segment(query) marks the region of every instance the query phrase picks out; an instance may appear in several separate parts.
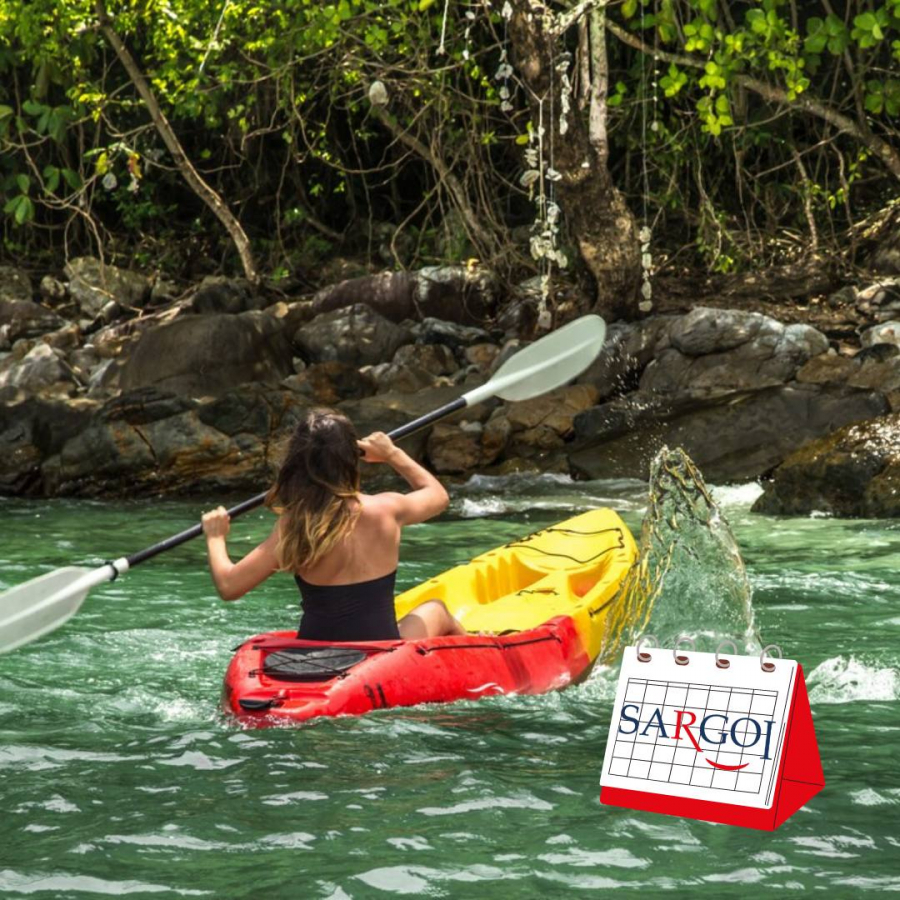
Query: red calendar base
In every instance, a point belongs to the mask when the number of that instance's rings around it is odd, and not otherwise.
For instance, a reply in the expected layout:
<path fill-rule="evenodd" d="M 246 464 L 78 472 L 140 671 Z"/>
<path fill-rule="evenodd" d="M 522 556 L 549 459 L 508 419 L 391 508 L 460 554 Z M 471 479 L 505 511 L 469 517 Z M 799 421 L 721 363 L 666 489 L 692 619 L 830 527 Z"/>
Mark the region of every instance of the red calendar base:
<path fill-rule="evenodd" d="M 700 820 L 770 831 L 774 830 L 810 800 L 824 786 L 797 782 L 784 782 L 781 787 L 776 805 L 769 809 L 757 809 L 702 800 L 670 797 L 619 788 L 602 787 L 600 799 L 603 804 Z"/>
<path fill-rule="evenodd" d="M 824 787 L 824 779 L 802 667 L 798 665 L 796 686 L 793 694 L 783 756 L 777 778 L 774 798 L 771 808 L 765 809 L 603 786 L 599 799 L 603 804 L 694 819 L 771 831 L 776 829 Z"/>

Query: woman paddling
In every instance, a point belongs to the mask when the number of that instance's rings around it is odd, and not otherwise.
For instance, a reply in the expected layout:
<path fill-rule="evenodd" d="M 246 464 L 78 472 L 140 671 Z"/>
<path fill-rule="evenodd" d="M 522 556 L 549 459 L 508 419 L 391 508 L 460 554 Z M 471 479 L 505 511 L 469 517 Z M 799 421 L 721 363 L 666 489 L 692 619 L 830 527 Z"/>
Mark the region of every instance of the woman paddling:
<path fill-rule="evenodd" d="M 280 516 L 268 538 L 235 564 L 230 561 L 225 542 L 231 522 L 223 506 L 202 516 L 212 578 L 223 601 L 237 600 L 278 570 L 293 573 L 302 596 L 303 611 L 298 638 L 334 642 L 424 638 L 442 635 L 462 635 L 467 633 L 439 599 L 426 601 L 397 622 L 394 610 L 394 588 L 402 526 L 426 521 L 446 509 L 449 497 L 437 479 L 379 431 L 359 441 L 350 420 L 333 410 L 313 409 L 294 431 L 282 467 L 266 498 L 266 505 Z M 366 462 L 389 464 L 413 489 L 407 494 L 388 492 L 370 495 L 360 493 L 360 454 Z"/>

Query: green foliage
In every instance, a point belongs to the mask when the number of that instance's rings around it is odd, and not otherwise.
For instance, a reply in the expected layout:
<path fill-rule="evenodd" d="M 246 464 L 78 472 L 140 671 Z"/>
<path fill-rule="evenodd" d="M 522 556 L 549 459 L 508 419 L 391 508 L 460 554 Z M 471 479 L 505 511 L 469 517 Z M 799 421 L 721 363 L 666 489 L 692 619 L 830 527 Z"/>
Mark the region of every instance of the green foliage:
<path fill-rule="evenodd" d="M 635 104 L 621 106 L 630 116 L 632 132 L 645 133 L 634 120 L 652 108 L 657 119 L 649 132 L 650 148 L 630 145 L 631 151 L 649 154 L 651 203 L 677 223 L 689 220 L 699 253 L 714 270 L 725 271 L 756 261 L 767 251 L 775 225 L 805 232 L 810 218 L 850 217 L 858 205 L 877 207 L 897 189 L 877 155 L 861 146 L 859 135 L 876 134 L 900 146 L 896 117 L 900 116 L 900 0 L 854 0 L 834 7 L 763 0 L 717 5 L 707 0 L 657 0 L 611 11 L 648 46 L 645 62 L 638 64 L 628 52 L 619 54 L 621 68 L 610 75 L 620 79 L 622 70 Z M 855 138 L 834 130 L 800 103 L 808 99 L 859 127 Z M 779 102 L 745 86 L 747 78 L 771 87 Z M 647 61 L 656 47 L 663 61 L 648 74 Z M 840 228 L 833 222 L 818 234 Z M 741 241 L 733 237 L 740 228 L 745 232 Z"/>
<path fill-rule="evenodd" d="M 445 8 L 435 0 L 177 0 L 107 0 L 112 23 L 139 63 L 192 161 L 235 210 L 272 268 L 317 265 L 336 245 L 322 235 L 336 232 L 368 250 L 373 222 L 403 223 L 413 258 L 437 257 L 447 211 L 453 203 L 440 176 L 379 119 L 369 101 L 369 85 L 382 81 L 396 128 L 424 145 L 457 175 L 481 220 L 498 229 L 519 225 L 530 212 L 527 196 L 514 193 L 527 148 L 535 146 L 536 127 L 515 74 L 498 80 L 501 47 L 509 49 L 499 4 L 449 4 L 445 55 L 437 56 Z M 709 267 L 730 271 L 759 258 L 775 222 L 799 232 L 806 227 L 806 203 L 817 216 L 837 215 L 885 194 L 884 168 L 874 153 L 861 156 L 853 139 L 810 118 L 798 103 L 809 97 L 895 143 L 900 105 L 900 0 L 851 0 L 835 7 L 770 0 L 626 0 L 606 13 L 647 45 L 644 54 L 608 35 L 611 166 L 637 210 L 647 201 L 663 212 L 678 240 L 688 234 Z M 97 26 L 93 0 L 0 0 L 0 209 L 6 247 L 61 240 L 89 246 L 95 232 L 124 253 L 182 239 L 201 255 L 221 259 L 216 222 L 184 185 L 133 86 Z M 740 85 L 748 77 L 783 92 L 784 102 L 766 102 Z M 648 171 L 650 198 L 633 178 L 635 161 Z M 803 188 L 794 153 L 804 160 L 812 184 Z M 574 27 L 560 42 L 575 55 L 578 44 Z M 573 101 L 570 117 L 587 113 Z"/>
<path fill-rule="evenodd" d="M 826 50 L 833 55 L 838 55 L 844 52 L 849 45 L 850 33 L 842 21 L 831 12 L 824 20 L 817 17 L 812 17 L 806 22 L 807 36 L 804 43 L 804 53 L 810 56 L 820 54 Z"/>
<path fill-rule="evenodd" d="M 885 112 L 890 116 L 894 117 L 900 114 L 900 80 L 893 78 L 889 78 L 884 81 L 870 79 L 866 81 L 865 108 L 874 115 L 880 115 Z"/>
<path fill-rule="evenodd" d="M 625 98 L 628 91 L 628 85 L 622 80 L 616 82 L 615 89 L 608 97 L 607 103 L 609 107 L 614 108 L 621 106 Z M 522 143 L 527 143 L 527 135 L 525 141 Z"/>
<path fill-rule="evenodd" d="M 669 66 L 667 74 L 660 79 L 660 87 L 662 87 L 666 97 L 672 97 L 679 93 L 682 88 L 688 83 L 688 77 L 686 73 L 680 70 L 676 64 L 673 63 Z"/>

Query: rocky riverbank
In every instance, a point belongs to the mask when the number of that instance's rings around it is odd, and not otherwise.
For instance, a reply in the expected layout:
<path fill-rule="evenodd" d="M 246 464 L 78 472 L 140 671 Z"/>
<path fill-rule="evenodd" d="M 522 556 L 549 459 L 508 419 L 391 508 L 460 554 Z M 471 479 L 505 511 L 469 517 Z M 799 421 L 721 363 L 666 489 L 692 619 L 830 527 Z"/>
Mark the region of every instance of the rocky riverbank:
<path fill-rule="evenodd" d="M 475 268 L 451 267 L 362 278 L 326 288 L 311 297 L 283 297 L 254 288 L 239 279 L 212 277 L 186 289 L 84 258 L 70 261 L 62 278 L 45 277 L 35 286 L 22 270 L 0 268 L 0 492 L 13 495 L 80 496 L 222 490 L 257 490 L 272 477 L 284 438 L 309 406 L 327 404 L 346 411 L 361 432 L 395 427 L 481 383 L 518 348 L 536 336 L 533 294 L 526 288 L 506 296 L 489 275 Z M 612 325 L 602 356 L 575 383 L 544 397 L 519 403 L 486 402 L 406 441 L 409 450 L 443 476 L 464 478 L 475 472 L 554 471 L 581 477 L 646 477 L 649 461 L 662 443 L 684 447 L 712 482 L 741 481 L 767 475 L 806 444 L 854 423 L 885 416 L 900 405 L 900 327 L 891 321 L 893 286 L 851 297 L 857 308 L 876 303 L 878 325 L 862 331 L 860 348 L 803 323 L 786 324 L 761 313 L 704 307 Z M 572 317 L 581 311 L 574 302 L 564 312 Z M 802 511 L 788 503 L 770 510 Z"/>

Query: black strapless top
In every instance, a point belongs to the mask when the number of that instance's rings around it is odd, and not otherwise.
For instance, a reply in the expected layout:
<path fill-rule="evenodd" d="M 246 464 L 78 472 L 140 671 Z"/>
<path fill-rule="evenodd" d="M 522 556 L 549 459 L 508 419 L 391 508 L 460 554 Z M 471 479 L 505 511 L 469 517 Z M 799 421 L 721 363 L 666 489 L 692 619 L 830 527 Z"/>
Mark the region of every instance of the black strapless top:
<path fill-rule="evenodd" d="M 294 576 L 302 597 L 302 613 L 298 634 L 299 639 L 339 642 L 400 639 L 394 607 L 394 591 L 396 574 L 395 570 L 379 579 L 340 585 L 321 585 L 311 584 L 298 575 Z"/>

